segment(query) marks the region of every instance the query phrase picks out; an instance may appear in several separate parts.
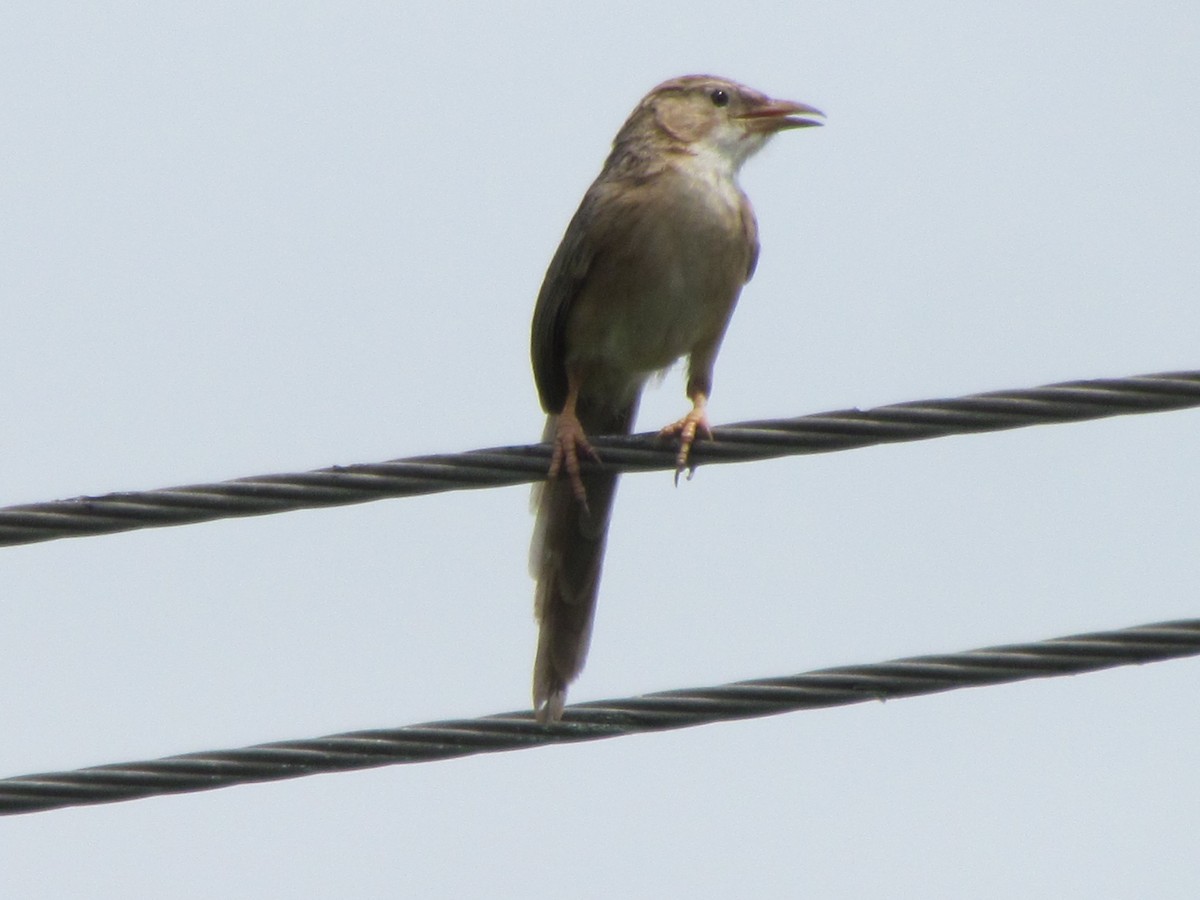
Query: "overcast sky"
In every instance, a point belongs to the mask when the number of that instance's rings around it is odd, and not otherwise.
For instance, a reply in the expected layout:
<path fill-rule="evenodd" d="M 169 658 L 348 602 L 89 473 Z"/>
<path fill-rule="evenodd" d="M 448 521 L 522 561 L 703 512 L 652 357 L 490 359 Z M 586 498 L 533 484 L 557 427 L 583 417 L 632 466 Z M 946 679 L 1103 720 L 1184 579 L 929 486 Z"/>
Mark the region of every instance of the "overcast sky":
<path fill-rule="evenodd" d="M 716 366 L 714 423 L 1200 366 L 1200 6 L 1194 3 L 522 3 L 87 4 L 8 0 L 0 23 L 0 506 L 534 441 L 543 424 L 528 360 L 529 318 L 546 263 L 622 121 L 644 92 L 668 76 L 709 71 L 827 111 L 828 127 L 782 134 L 742 174 L 759 216 L 763 251 Z M 0 889 L 10 897 L 733 897 L 1195 897 L 1200 798 L 1197 660 L 645 736 L 0 819 Z M 1179 412 L 706 469 L 676 490 L 666 473 L 626 477 L 618 495 L 591 656 L 571 699 L 597 699 L 1197 616 L 1200 412 Z M 0 549 L 0 777 L 525 708 L 534 648 L 527 488 L 517 487 Z M 676 371 L 643 402 L 640 426 L 655 429 L 688 408 Z"/>

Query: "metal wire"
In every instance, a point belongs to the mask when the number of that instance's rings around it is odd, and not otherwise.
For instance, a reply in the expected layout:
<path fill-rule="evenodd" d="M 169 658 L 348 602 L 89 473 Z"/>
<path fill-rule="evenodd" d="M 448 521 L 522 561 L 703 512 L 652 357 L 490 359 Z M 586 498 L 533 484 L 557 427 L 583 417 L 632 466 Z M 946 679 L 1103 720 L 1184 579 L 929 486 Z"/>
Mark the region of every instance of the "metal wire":
<path fill-rule="evenodd" d="M 302 473 L 251 477 L 215 483 L 0 508 L 0 546 L 312 508 L 350 504 L 459 489 L 490 487 L 540 481 L 548 469 L 549 445 L 541 444 L 426 456 L 380 463 L 333 467 Z M 759 460 L 798 454 L 821 453 L 880 444 L 1138 413 L 1166 411 L 1200 406 L 1200 370 L 1121 378 L 1068 382 L 1029 389 L 987 393 L 950 399 L 903 403 L 862 411 L 855 409 L 782 420 L 748 422 L 714 429 L 715 440 L 696 442 L 692 456 L 695 465 Z M 603 456 L 603 468 L 619 471 L 673 469 L 674 450 L 649 433 L 626 437 L 597 437 L 593 442 Z M 585 471 L 597 464 L 584 462 Z"/>
<path fill-rule="evenodd" d="M 202 790 L 316 774 L 436 760 L 545 745 L 585 741 L 876 700 L 887 700 L 977 686 L 1078 673 L 1200 654 L 1200 620 L 1192 619 L 951 654 L 908 658 L 876 664 L 830 668 L 798 675 L 650 694 L 635 698 L 578 704 L 568 708 L 563 722 L 552 726 L 538 725 L 529 712 L 516 712 L 469 720 L 446 721 L 386 730 L 364 731 L 222 751 L 189 754 L 150 761 L 87 768 L 70 772 L 23 776 L 0 780 L 0 814 L 12 814 Z"/>

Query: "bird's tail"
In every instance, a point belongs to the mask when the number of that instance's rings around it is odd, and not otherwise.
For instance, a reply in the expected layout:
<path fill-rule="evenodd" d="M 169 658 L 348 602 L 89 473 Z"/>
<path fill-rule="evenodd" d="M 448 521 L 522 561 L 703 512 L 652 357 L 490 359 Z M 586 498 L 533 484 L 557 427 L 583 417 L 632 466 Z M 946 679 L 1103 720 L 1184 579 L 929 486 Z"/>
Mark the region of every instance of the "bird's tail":
<path fill-rule="evenodd" d="M 539 722 L 556 721 L 561 717 L 568 685 L 577 677 L 584 665 L 591 633 L 608 528 L 618 477 L 614 474 L 583 474 L 587 498 L 586 510 L 577 502 L 565 472 L 554 481 L 535 486 L 533 501 L 537 517 L 530 554 L 530 571 L 537 582 L 535 610 L 540 629 L 533 679 L 534 706 Z M 586 435 L 629 434 L 637 408 L 636 395 L 631 402 L 619 408 L 592 408 L 582 401 L 576 409 Z M 548 417 L 544 440 L 554 440 L 555 416 Z"/>

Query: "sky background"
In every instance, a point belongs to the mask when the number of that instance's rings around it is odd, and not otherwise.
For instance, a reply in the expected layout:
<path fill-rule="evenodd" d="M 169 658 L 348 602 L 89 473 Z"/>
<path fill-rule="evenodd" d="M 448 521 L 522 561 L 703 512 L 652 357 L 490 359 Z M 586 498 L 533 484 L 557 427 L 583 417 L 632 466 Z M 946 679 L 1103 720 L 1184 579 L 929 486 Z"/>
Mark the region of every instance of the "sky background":
<path fill-rule="evenodd" d="M 529 317 L 546 264 L 619 125 L 644 93 L 668 76 L 709 71 L 826 110 L 828 127 L 781 135 L 742 172 L 759 217 L 763 252 L 718 359 L 711 415 L 716 424 L 1090 378 L 1200 368 L 1200 5 L 1193 3 L 521 3 L 9 3 L 0 18 L 0 506 L 535 441 L 543 424 L 528 360 Z M 1195 897 L 1200 807 L 1198 660 L 643 736 L 0 819 L 0 890 L 9 897 L 868 897 Z M 1198 412 L 1179 412 L 705 469 L 676 489 L 667 473 L 626 477 L 617 500 L 591 656 L 571 699 L 597 699 L 1197 616 Z M 0 549 L 0 776 L 16 775 L 518 709 L 527 705 L 534 644 L 527 488 L 515 487 Z M 644 399 L 640 427 L 657 428 L 687 409 L 678 371 Z"/>

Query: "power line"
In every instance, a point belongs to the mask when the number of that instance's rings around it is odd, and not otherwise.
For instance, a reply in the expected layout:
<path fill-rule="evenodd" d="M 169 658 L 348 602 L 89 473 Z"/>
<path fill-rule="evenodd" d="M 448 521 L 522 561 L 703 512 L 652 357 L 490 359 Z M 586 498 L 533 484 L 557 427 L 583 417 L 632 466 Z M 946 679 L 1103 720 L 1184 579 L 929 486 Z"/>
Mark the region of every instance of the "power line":
<path fill-rule="evenodd" d="M 568 708 L 563 722 L 549 726 L 536 724 L 531 712 L 515 712 L 468 720 L 445 721 L 391 729 L 356 732 L 228 750 L 188 754 L 147 761 L 0 779 L 0 814 L 6 815 L 218 788 L 318 774 L 445 759 L 546 745 L 586 741 L 877 700 L 890 700 L 957 689 L 1094 671 L 1106 668 L 1200 655 L 1200 618 L 948 654 L 907 658 L 882 663 L 831 668 L 797 675 L 649 694 L 634 698 L 577 704 Z"/>
<path fill-rule="evenodd" d="M 320 507 L 344 505 L 452 490 L 510 485 L 541 480 L 548 468 L 549 446 L 540 444 L 425 456 L 379 463 L 332 467 L 303 473 L 256 476 L 217 483 L 23 505 L 0 509 L 0 546 Z M 983 393 L 956 398 L 903 403 L 862 411 L 856 409 L 778 420 L 747 422 L 714 429 L 715 441 L 698 441 L 691 454 L 696 465 L 739 462 L 850 449 L 880 444 L 1142 413 L 1168 411 L 1200 406 L 1200 370 L 1120 378 L 1067 382 L 1030 389 Z M 675 451 L 647 433 L 628 437 L 596 437 L 593 442 L 603 455 L 603 467 L 624 472 L 673 469 Z M 584 461 L 584 471 L 597 464 Z"/>

